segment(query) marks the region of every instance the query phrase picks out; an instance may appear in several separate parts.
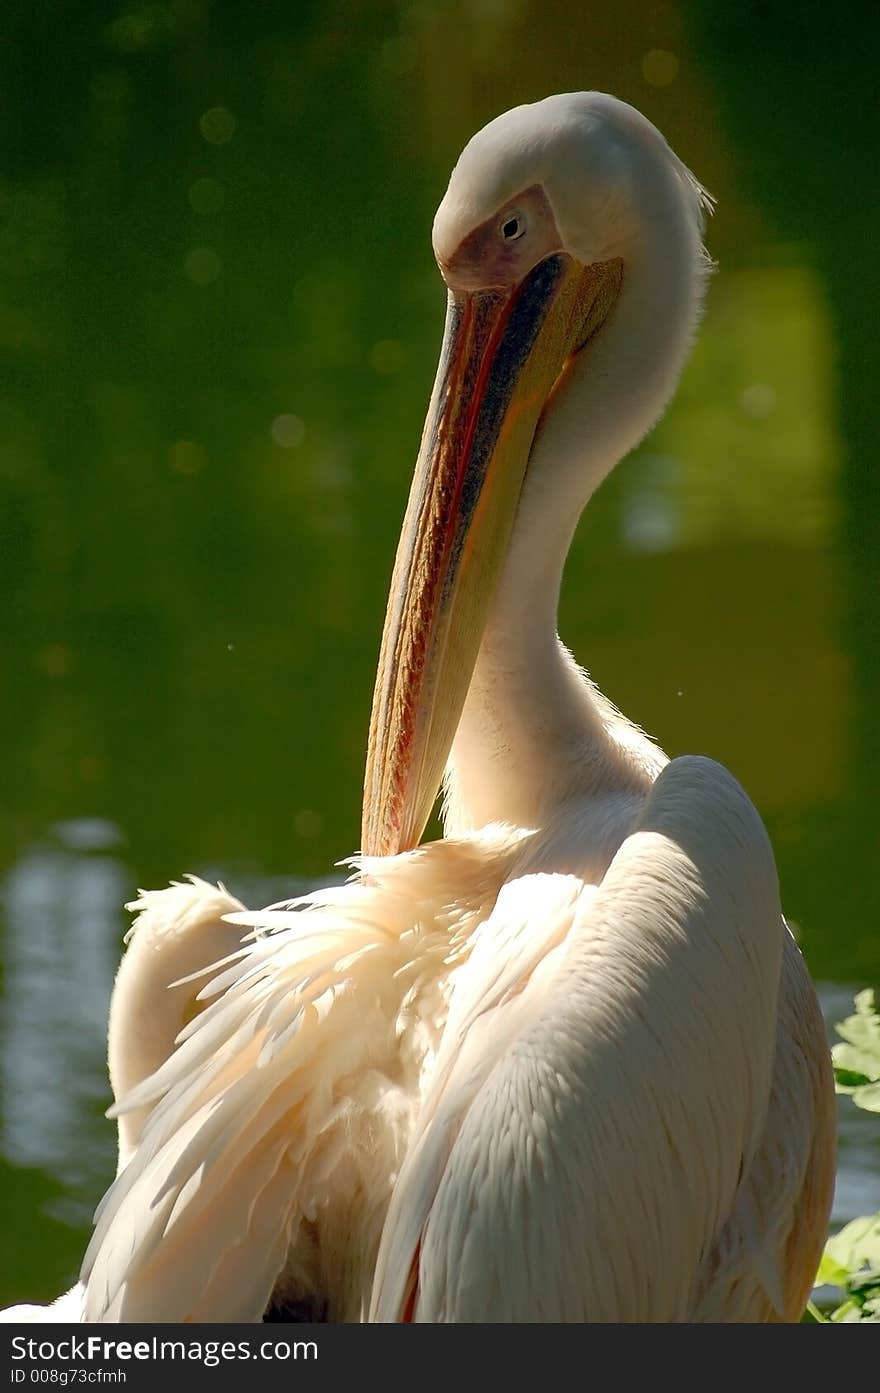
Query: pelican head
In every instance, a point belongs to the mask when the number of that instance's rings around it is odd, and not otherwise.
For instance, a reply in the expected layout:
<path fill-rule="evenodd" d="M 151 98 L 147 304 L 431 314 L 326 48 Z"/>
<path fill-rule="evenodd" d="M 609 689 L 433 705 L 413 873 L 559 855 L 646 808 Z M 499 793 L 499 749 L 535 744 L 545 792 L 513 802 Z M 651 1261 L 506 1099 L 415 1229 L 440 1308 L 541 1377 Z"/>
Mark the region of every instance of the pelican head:
<path fill-rule="evenodd" d="M 392 854 L 418 844 L 435 799 L 471 680 L 491 603 L 507 553 L 535 439 L 575 364 L 580 369 L 621 296 L 631 249 L 650 210 L 644 205 L 659 182 L 649 176 L 660 165 L 687 174 L 655 128 L 633 109 L 610 97 L 591 93 L 555 97 L 505 113 L 473 137 L 459 159 L 434 221 L 432 246 L 449 294 L 444 339 L 392 578 L 376 681 L 365 776 L 362 847 L 367 854 Z"/>

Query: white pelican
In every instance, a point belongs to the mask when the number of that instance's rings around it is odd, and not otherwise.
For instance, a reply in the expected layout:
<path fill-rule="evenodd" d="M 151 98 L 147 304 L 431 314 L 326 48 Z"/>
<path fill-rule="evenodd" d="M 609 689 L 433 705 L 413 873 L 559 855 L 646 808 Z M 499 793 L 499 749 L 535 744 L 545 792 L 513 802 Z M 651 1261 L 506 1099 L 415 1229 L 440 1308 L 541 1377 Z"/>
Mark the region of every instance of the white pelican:
<path fill-rule="evenodd" d="M 675 386 L 698 321 L 708 266 L 701 244 L 705 194 L 650 122 L 622 102 L 594 93 L 559 96 L 506 113 L 473 138 L 458 162 L 434 223 L 434 251 L 450 293 L 445 336 L 392 583 L 374 699 L 364 798 L 363 856 L 349 885 L 235 921 L 255 929 L 253 939 L 206 980 L 199 1012 L 164 1065 L 122 1101 L 146 1119 L 138 1146 L 103 1201 L 83 1270 L 86 1320 L 260 1321 L 267 1310 L 334 1321 L 796 1321 L 805 1303 L 825 1235 L 834 1171 L 834 1102 L 828 1054 L 815 992 L 781 913 L 773 855 L 757 812 L 731 775 L 707 758 L 668 759 L 602 697 L 556 637 L 556 611 L 564 561 L 579 513 L 601 480 L 657 420 Z M 418 846 L 445 769 L 444 840 Z"/>

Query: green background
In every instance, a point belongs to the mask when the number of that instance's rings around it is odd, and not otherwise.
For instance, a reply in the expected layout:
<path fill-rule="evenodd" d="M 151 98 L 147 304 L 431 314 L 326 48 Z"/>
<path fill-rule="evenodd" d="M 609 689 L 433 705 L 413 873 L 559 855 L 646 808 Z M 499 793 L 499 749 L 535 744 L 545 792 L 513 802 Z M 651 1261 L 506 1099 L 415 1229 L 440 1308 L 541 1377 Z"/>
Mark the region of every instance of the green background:
<path fill-rule="evenodd" d="M 698 346 L 667 418 L 597 495 L 581 528 L 567 573 L 561 631 L 605 691 L 673 754 L 700 751 L 724 761 L 749 789 L 772 831 L 787 906 L 831 1014 L 842 1014 L 851 985 L 878 982 L 876 792 L 880 775 L 878 632 L 880 494 L 874 437 L 877 326 L 876 5 L 715 0 L 678 4 L 489 0 L 251 4 L 201 0 L 5 0 L 0 26 L 0 860 L 3 899 L 1 1300 L 52 1297 L 71 1277 L 115 1154 L 103 1057 L 106 1005 L 132 892 L 191 870 L 217 876 L 256 904 L 326 877 L 357 844 L 363 751 L 384 596 L 440 335 L 445 295 L 432 260 L 428 229 L 451 166 L 467 136 L 501 109 L 560 90 L 600 87 L 640 106 L 719 200 L 707 239 L 719 266 Z M 878 1206 L 878 1131 L 845 1104 L 838 1218 Z"/>

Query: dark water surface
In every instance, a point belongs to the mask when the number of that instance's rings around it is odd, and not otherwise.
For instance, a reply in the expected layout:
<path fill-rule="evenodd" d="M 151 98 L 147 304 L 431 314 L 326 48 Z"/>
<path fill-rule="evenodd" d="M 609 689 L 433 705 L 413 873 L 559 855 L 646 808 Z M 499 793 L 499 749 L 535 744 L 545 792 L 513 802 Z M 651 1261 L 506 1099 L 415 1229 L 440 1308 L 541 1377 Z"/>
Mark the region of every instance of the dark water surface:
<path fill-rule="evenodd" d="M 878 633 L 880 495 L 875 444 L 878 202 L 872 110 L 878 9 L 743 3 L 579 5 L 518 0 L 266 4 L 12 2 L 0 18 L 0 864 L 2 895 L 2 1299 L 52 1296 L 76 1267 L 93 1206 L 114 1166 L 104 1062 L 106 1007 L 132 892 L 191 870 L 224 878 L 245 900 L 260 904 L 323 877 L 357 844 L 363 751 L 384 597 L 442 325 L 443 292 L 430 255 L 429 221 L 464 139 L 500 109 L 559 90 L 602 87 L 640 106 L 719 199 L 708 240 L 719 265 L 699 343 L 668 417 L 593 500 L 568 566 L 562 632 L 606 692 L 673 754 L 701 751 L 724 761 L 751 791 L 775 842 L 785 899 L 832 1020 L 845 1013 L 853 988 L 879 981 L 876 790 L 880 776 Z M 880 1205 L 880 1126 L 844 1103 L 838 1218 Z"/>

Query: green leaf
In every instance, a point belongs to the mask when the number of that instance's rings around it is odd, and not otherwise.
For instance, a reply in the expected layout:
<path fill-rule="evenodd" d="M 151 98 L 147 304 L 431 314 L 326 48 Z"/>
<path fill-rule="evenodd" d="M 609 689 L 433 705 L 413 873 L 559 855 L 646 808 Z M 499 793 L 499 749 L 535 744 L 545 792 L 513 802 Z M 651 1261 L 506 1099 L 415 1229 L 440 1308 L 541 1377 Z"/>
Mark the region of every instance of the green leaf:
<path fill-rule="evenodd" d="M 880 1295 L 880 1269 L 872 1268 L 851 1276 L 848 1286 L 850 1294 L 859 1300 L 863 1304 Z"/>
<path fill-rule="evenodd" d="M 875 993 L 871 988 L 859 992 L 855 998 L 855 1013 L 835 1027 L 842 1041 L 834 1045 L 831 1052 L 835 1073 L 835 1085 L 838 1092 L 850 1095 L 856 1105 L 865 1110 L 880 1113 L 880 1017 L 875 1008 Z"/>
<path fill-rule="evenodd" d="M 825 1314 L 812 1303 L 807 1307 L 813 1319 L 841 1323 L 880 1323 L 880 1217 L 880 1213 L 853 1220 L 827 1241 L 816 1278 L 816 1286 L 835 1286 L 843 1297 L 836 1308 Z M 849 1094 L 857 1105 L 880 1114 L 880 1016 L 876 1012 L 874 991 L 866 988 L 855 997 L 855 1013 L 836 1027 L 842 1041 L 832 1048 L 836 1091 Z"/>
<path fill-rule="evenodd" d="M 827 1248 L 823 1253 L 815 1280 L 815 1286 L 830 1285 L 844 1289 L 849 1275 L 848 1268 L 832 1257 Z"/>
<path fill-rule="evenodd" d="M 841 1039 L 864 1051 L 873 1062 L 874 1077 L 880 1076 L 880 1018 L 875 1009 L 874 990 L 869 988 L 859 992 L 855 998 L 856 1013 L 834 1027 Z"/>
<path fill-rule="evenodd" d="M 851 1095 L 853 1101 L 856 1105 L 864 1110 L 880 1113 L 880 1082 L 875 1082 L 856 1088 Z"/>
<path fill-rule="evenodd" d="M 880 1028 L 880 1016 L 876 1015 L 875 994 L 873 988 L 866 988 L 855 995 L 854 1002 L 857 1013 L 866 1016 L 873 1016 L 876 1025 Z"/>
<path fill-rule="evenodd" d="M 840 1068 L 835 1065 L 834 1070 L 836 1091 L 841 1093 L 850 1094 L 856 1089 L 872 1082 L 869 1078 L 862 1074 L 853 1071 Z"/>
<path fill-rule="evenodd" d="M 832 1047 L 832 1060 L 836 1071 L 841 1071 L 855 1076 L 857 1085 L 865 1084 L 880 1078 L 880 1056 L 875 1057 L 871 1050 L 842 1042 Z"/>
<path fill-rule="evenodd" d="M 830 1314 L 830 1321 L 837 1323 L 849 1323 L 861 1320 L 861 1312 L 859 1307 L 856 1302 L 849 1300 L 844 1303 Z"/>
<path fill-rule="evenodd" d="M 840 1232 L 828 1241 L 823 1258 L 823 1264 L 828 1260 L 844 1270 L 847 1275 L 856 1273 L 863 1267 L 868 1265 L 880 1268 L 880 1214 L 855 1219 L 847 1224 Z M 841 1282 L 832 1281 L 835 1286 Z"/>

